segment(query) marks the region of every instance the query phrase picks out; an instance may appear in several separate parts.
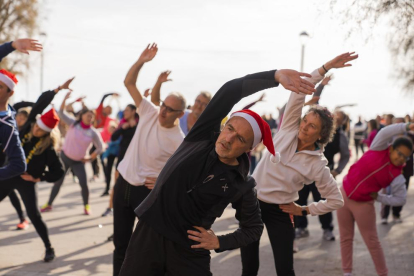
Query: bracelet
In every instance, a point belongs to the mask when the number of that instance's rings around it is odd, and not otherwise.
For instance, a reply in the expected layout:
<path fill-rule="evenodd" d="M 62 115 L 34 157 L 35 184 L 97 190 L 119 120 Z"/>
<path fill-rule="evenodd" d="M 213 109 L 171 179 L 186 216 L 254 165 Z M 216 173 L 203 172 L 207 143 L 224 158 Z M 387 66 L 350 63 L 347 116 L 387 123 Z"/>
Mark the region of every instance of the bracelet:
<path fill-rule="evenodd" d="M 327 74 L 328 71 L 323 64 L 322 67 L 325 71 Z"/>

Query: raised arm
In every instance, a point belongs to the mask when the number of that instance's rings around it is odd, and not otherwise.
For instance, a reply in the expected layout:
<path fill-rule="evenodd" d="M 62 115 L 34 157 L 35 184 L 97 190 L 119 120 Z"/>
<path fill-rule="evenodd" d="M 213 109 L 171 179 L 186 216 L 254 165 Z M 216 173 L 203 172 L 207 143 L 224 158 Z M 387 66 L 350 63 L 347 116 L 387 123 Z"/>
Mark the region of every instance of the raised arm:
<path fill-rule="evenodd" d="M 395 124 L 387 126 L 380 130 L 375 137 L 370 147 L 371 150 L 378 151 L 385 150 L 392 142 L 393 138 L 397 135 L 403 134 L 405 132 L 410 130 L 414 130 L 414 123 L 398 123 L 400 124 Z"/>
<path fill-rule="evenodd" d="M 264 99 L 265 93 L 263 93 L 259 99 L 247 105 L 242 109 L 244 110 L 249 109 L 257 103 L 263 101 Z"/>
<path fill-rule="evenodd" d="M 302 94 L 294 94 L 292 93 L 287 104 L 283 117 L 283 123 L 280 129 L 287 131 L 298 128 L 298 120 L 300 119 L 306 95 Z M 352 53 L 345 53 L 340 55 L 329 61 L 322 66 L 312 72 L 311 76 L 308 81 L 314 84 L 318 83 L 328 71 L 335 68 L 336 69 L 352 66 L 349 62 L 358 58 L 353 51 Z"/>
<path fill-rule="evenodd" d="M 168 78 L 171 72 L 172 71 L 165 71 L 160 74 L 155 85 L 154 86 L 151 93 L 151 101 L 154 105 L 159 106 L 161 105 L 161 101 L 160 94 L 161 85 L 165 82 L 171 81 L 173 80 Z"/>
<path fill-rule="evenodd" d="M 15 50 L 25 54 L 29 54 L 29 51 L 40 51 L 42 50 L 42 46 L 37 40 L 29 39 L 17 39 L 17 40 L 10 42 L 5 43 L 1 45 L 0 46 L 0 61 L 9 54 Z"/>
<path fill-rule="evenodd" d="M 58 114 L 60 118 L 61 119 L 68 125 L 70 126 L 71 125 L 74 123 L 75 123 L 75 119 L 71 117 L 70 117 L 65 113 L 66 103 L 67 100 L 70 96 L 72 92 L 73 91 L 69 91 L 65 96 L 59 109 Z"/>
<path fill-rule="evenodd" d="M 138 74 L 142 67 L 145 63 L 151 61 L 155 56 L 158 50 L 157 46 L 154 42 L 152 45 L 149 44 L 142 53 L 139 58 L 129 70 L 124 81 L 124 84 L 134 101 L 136 106 L 138 107 L 142 100 L 142 96 L 136 84 L 138 76 Z"/>
<path fill-rule="evenodd" d="M 318 104 L 323 90 L 325 86 L 329 84 L 330 80 L 332 80 L 333 76 L 334 75 L 329 75 L 331 76 L 326 76 L 318 86 L 317 85 L 316 91 L 313 95 L 313 97 L 309 101 L 304 104 L 304 106 Z"/>

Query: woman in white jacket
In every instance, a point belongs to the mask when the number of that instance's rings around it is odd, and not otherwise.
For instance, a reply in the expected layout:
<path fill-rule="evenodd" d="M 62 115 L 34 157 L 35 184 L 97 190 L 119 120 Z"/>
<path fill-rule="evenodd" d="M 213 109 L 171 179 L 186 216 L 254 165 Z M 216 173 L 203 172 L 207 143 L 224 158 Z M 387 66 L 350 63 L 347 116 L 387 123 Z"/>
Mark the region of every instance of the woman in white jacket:
<path fill-rule="evenodd" d="M 257 196 L 259 200 L 263 221 L 266 226 L 273 251 L 277 275 L 281 276 L 290 275 L 295 275 L 293 267 L 293 246 L 294 234 L 293 215 L 297 216 L 310 214 L 314 216 L 333 211 L 343 206 L 343 199 L 336 182 L 327 166 L 327 161 L 323 154 L 324 146 L 332 137 L 335 130 L 333 115 L 325 108 L 313 105 L 301 120 L 302 111 L 305 101 L 305 94 L 291 93 L 283 118 L 280 130 L 273 139 L 276 152 L 276 156 L 271 158 L 270 153 L 266 152 L 254 171 L 253 176 L 257 183 Z M 259 241 L 241 249 L 243 269 L 242 276 L 257 275 L 259 267 Z M 348 62 L 359 57 L 353 53 L 345 53 L 326 63 L 321 67 L 312 72 L 312 78 L 307 80 L 315 84 L 322 80 L 324 76 L 330 69 L 351 66 Z M 294 203 L 298 198 L 298 192 L 302 189 L 304 184 L 310 184 L 314 181 L 319 192 L 324 200 L 305 206 L 300 206 Z"/>

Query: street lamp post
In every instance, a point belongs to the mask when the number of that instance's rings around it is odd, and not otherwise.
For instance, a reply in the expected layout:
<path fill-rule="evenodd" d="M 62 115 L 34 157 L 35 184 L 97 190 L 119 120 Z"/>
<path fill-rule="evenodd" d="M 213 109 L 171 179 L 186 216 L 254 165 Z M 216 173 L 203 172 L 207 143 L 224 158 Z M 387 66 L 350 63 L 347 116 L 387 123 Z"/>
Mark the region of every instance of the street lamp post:
<path fill-rule="evenodd" d="M 301 34 L 300 32 L 301 49 L 301 60 L 300 71 L 303 72 L 304 68 L 304 59 L 305 49 L 305 45 L 309 38 L 308 32 L 304 31 Z"/>
<path fill-rule="evenodd" d="M 41 60 L 40 77 L 40 91 L 42 94 L 43 90 L 44 70 L 44 50 L 42 50 L 41 53 Z M 43 43 L 46 39 L 47 36 L 46 33 L 42 32 L 41 34 L 40 32 L 40 36 Z"/>

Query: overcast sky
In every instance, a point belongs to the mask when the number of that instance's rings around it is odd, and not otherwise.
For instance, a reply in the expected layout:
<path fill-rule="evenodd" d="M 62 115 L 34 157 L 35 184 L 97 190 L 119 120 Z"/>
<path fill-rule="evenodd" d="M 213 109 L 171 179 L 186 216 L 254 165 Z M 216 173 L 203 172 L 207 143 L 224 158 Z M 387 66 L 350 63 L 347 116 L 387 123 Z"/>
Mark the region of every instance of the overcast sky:
<path fill-rule="evenodd" d="M 298 34 L 306 30 L 311 36 L 306 45 L 305 58 L 305 71 L 310 72 L 338 54 L 349 51 L 356 51 L 361 57 L 353 63 L 353 67 L 335 71 L 335 78 L 331 85 L 325 89 L 320 103 L 330 108 L 347 103 L 358 103 L 356 107 L 346 109 L 354 119 L 360 114 L 369 119 L 378 114 L 391 112 L 399 116 L 413 113 L 413 99 L 402 94 L 400 85 L 392 75 L 392 61 L 386 47 L 386 27 L 377 29 L 375 40 L 367 43 L 358 35 L 347 38 L 338 16 L 332 15 L 325 1 L 307 0 L 276 1 L 268 0 L 248 1 L 244 0 L 208 1 L 185 0 L 167 1 L 142 1 L 74 0 L 68 1 L 57 0 L 48 2 L 43 10 L 41 30 L 48 35 L 44 43 L 44 90 L 56 87 L 70 77 L 75 76 L 73 98 L 82 95 L 87 96 L 86 103 L 91 108 L 96 107 L 104 93 L 117 90 L 121 95 L 120 102 L 122 108 L 133 101 L 122 84 L 126 73 L 148 43 L 158 42 L 159 52 L 153 61 L 144 66 L 138 80 L 138 87 L 142 90 L 152 87 L 161 71 L 171 70 L 173 82 L 165 83 L 162 89 L 162 97 L 174 90 L 183 93 L 189 103 L 193 102 L 197 94 L 202 90 L 214 93 L 227 81 L 251 73 L 274 69 L 290 68 L 299 70 L 301 45 Z M 40 93 L 40 55 L 35 53 L 31 55 L 32 68 L 27 77 L 20 82 L 15 100 L 35 100 Z M 252 109 L 260 113 L 269 112 L 276 113 L 276 106 L 280 107 L 288 100 L 289 92 L 280 87 L 266 91 L 266 102 L 259 104 Z M 261 95 L 257 93 L 241 101 L 235 108 L 240 108 Z M 54 105 L 59 106 L 64 95 L 59 95 L 55 98 Z"/>

